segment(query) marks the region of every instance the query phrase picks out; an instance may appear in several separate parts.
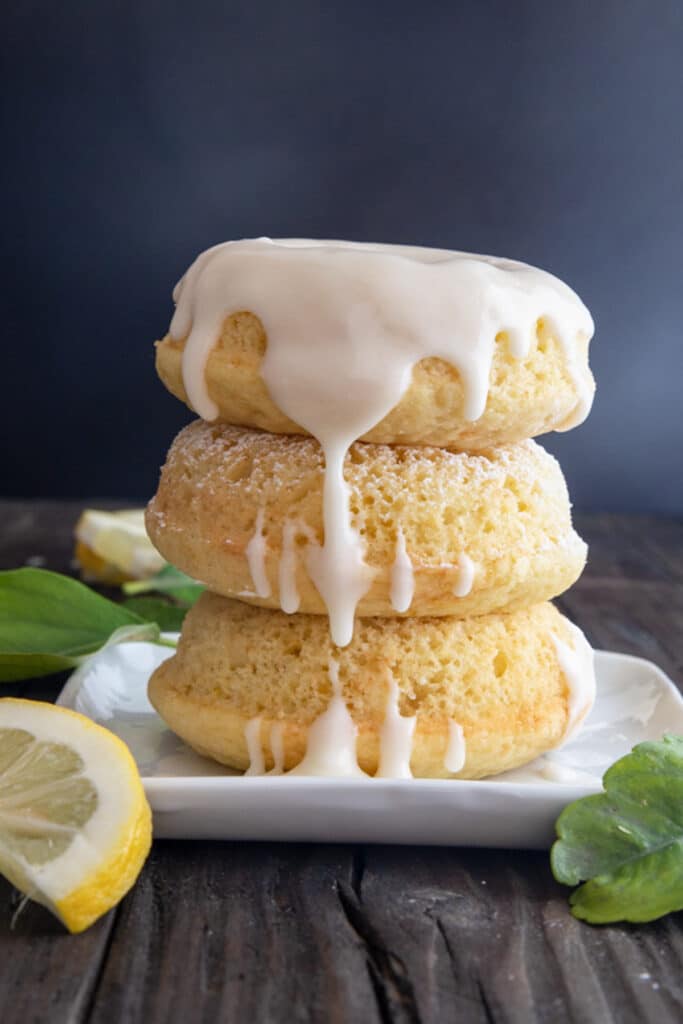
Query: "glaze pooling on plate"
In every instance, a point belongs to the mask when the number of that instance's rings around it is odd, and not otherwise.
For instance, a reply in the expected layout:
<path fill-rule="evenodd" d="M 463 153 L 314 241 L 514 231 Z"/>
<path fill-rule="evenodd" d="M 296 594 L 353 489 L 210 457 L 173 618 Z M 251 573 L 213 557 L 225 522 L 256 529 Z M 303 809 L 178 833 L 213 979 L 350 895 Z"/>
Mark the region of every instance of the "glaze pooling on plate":
<path fill-rule="evenodd" d="M 342 472 L 349 445 L 379 423 L 399 402 L 409 385 L 414 364 L 427 357 L 440 357 L 458 369 L 465 388 L 465 419 L 476 421 L 485 409 L 496 337 L 504 333 L 516 359 L 526 356 L 539 318 L 548 321 L 562 347 L 577 390 L 577 407 L 561 429 L 579 424 L 590 410 L 591 393 L 575 361 L 576 336 L 589 338 L 594 330 L 590 314 L 572 290 L 548 273 L 517 262 L 442 250 L 328 241 L 256 239 L 225 243 L 201 253 L 174 290 L 176 309 L 169 331 L 174 340 L 186 339 L 183 355 L 183 382 L 190 403 L 201 417 L 211 421 L 219 413 L 207 390 L 205 373 L 208 357 L 219 336 L 225 316 L 248 309 L 260 318 L 269 340 L 260 371 L 275 405 L 318 440 L 326 457 L 323 502 L 324 543 L 305 552 L 309 572 L 328 609 L 332 639 L 341 647 L 351 642 L 356 604 L 370 586 L 373 573 L 365 563 L 362 540 L 351 525 L 348 489 Z"/>

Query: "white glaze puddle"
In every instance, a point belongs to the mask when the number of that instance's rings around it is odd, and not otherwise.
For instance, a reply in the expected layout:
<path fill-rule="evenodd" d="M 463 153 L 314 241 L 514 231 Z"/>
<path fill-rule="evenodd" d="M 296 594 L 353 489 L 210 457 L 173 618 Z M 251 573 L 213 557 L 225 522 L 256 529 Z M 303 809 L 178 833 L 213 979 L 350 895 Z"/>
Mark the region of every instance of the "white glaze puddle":
<path fill-rule="evenodd" d="M 376 778 L 413 778 L 410 766 L 413 738 L 416 722 L 416 716 L 408 717 L 401 716 L 399 709 L 399 689 L 394 677 L 390 676 L 388 682 L 388 696 L 385 716 L 380 733 L 380 757 Z"/>
<path fill-rule="evenodd" d="M 288 614 L 293 614 L 297 612 L 300 602 L 300 596 L 298 592 L 296 578 L 297 568 L 296 541 L 297 528 L 295 523 L 290 520 L 286 520 L 282 534 L 282 548 L 279 566 L 279 584 L 280 606 L 282 611 Z"/>
<path fill-rule="evenodd" d="M 461 553 L 458 558 L 457 566 L 458 568 L 458 578 L 453 588 L 453 594 L 457 597 L 466 597 L 471 591 L 474 580 L 476 568 L 475 564 L 466 553 Z"/>
<path fill-rule="evenodd" d="M 564 619 L 571 632 L 574 645 L 573 649 L 553 633 L 552 636 L 561 670 L 569 689 L 569 713 L 567 727 L 560 744 L 565 743 L 575 735 L 592 707 L 595 699 L 596 685 L 594 662 L 594 653 L 584 634 L 576 625 Z"/>
<path fill-rule="evenodd" d="M 250 764 L 245 773 L 246 776 L 255 775 L 262 775 L 265 771 L 265 764 L 263 752 L 261 744 L 261 717 L 257 716 L 248 720 L 244 728 L 244 732 Z"/>
<path fill-rule="evenodd" d="M 329 674 L 333 689 L 333 694 L 326 710 L 314 720 L 308 730 L 306 754 L 300 763 L 286 775 L 299 775 L 322 776 L 333 778 L 351 777 L 368 778 L 357 763 L 356 750 L 357 728 L 343 700 L 337 662 L 330 657 L 329 664 Z"/>
<path fill-rule="evenodd" d="M 257 514 L 254 533 L 246 547 L 246 555 L 252 580 L 257 595 L 264 599 L 270 597 L 271 589 L 267 576 L 265 563 L 266 545 L 266 539 L 263 534 L 264 514 L 264 509 L 260 508 Z"/>
<path fill-rule="evenodd" d="M 393 609 L 400 613 L 407 612 L 412 602 L 415 587 L 413 566 L 406 550 L 405 539 L 401 526 L 399 524 L 397 536 L 394 562 L 391 571 L 391 583 L 390 598 Z"/>
<path fill-rule="evenodd" d="M 466 743 L 462 727 L 452 718 L 449 722 L 449 736 L 447 748 L 444 759 L 444 766 L 447 771 L 455 774 L 462 770 L 465 764 L 466 756 Z"/>
<path fill-rule="evenodd" d="M 224 243 L 200 255 L 173 291 L 177 307 L 169 330 L 173 339 L 187 338 L 183 354 L 183 380 L 190 404 L 204 419 L 215 419 L 219 411 L 207 392 L 205 365 L 227 315 L 247 309 L 259 317 L 269 338 L 261 372 L 272 399 L 281 411 L 316 437 L 323 449 L 326 467 L 323 500 L 324 544 L 306 555 L 309 572 L 327 607 L 333 641 L 343 647 L 352 638 L 355 607 L 372 582 L 372 571 L 365 565 L 362 541 L 351 525 L 343 466 L 348 447 L 396 406 L 409 385 L 414 364 L 426 357 L 441 357 L 459 370 L 465 389 L 465 418 L 476 421 L 485 409 L 496 335 L 505 332 L 513 355 L 520 359 L 528 352 L 539 318 L 546 319 L 563 348 L 577 388 L 577 407 L 563 427 L 568 429 L 586 417 L 591 404 L 588 382 L 577 369 L 575 346 L 577 336 L 592 336 L 592 317 L 572 290 L 548 273 L 513 261 L 440 250 L 353 243 L 258 239 Z"/>

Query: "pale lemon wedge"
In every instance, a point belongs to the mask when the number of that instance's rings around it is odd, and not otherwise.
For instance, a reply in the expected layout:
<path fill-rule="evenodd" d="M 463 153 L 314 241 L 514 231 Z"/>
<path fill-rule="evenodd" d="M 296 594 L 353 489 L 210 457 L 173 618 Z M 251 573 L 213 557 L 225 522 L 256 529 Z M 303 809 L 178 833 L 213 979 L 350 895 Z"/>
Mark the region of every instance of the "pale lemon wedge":
<path fill-rule="evenodd" d="M 151 814 L 135 762 L 125 744 L 112 733 L 75 712 L 43 702 L 6 698 L 0 700 L 0 871 L 17 889 L 55 913 L 72 933 L 82 931 L 116 904 L 134 884 L 151 845 Z"/>
<path fill-rule="evenodd" d="M 93 509 L 85 509 L 74 528 L 77 544 L 75 554 L 85 576 L 95 581 L 107 583 L 119 583 L 132 579 L 144 579 L 153 575 L 163 568 L 165 561 L 152 545 L 145 528 L 143 509 L 135 509 L 112 512 Z"/>

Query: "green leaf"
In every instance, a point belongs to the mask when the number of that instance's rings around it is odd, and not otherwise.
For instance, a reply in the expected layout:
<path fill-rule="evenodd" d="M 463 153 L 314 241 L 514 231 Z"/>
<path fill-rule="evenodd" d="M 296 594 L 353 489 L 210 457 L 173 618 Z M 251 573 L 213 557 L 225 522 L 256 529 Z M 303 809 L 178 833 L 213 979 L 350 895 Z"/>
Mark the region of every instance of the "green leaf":
<path fill-rule="evenodd" d="M 132 611 L 110 601 L 69 577 L 39 569 L 24 568 L 17 570 L 0 572 L 0 681 L 21 678 L 16 674 L 23 665 L 22 678 L 28 669 L 27 655 L 44 657 L 35 661 L 35 668 L 41 675 L 72 665 L 73 660 L 97 650 L 115 630 L 122 626 L 140 624 L 143 620 Z M 50 659 L 71 659 L 67 662 Z"/>
<path fill-rule="evenodd" d="M 183 621 L 188 610 L 187 606 L 183 606 L 169 602 L 160 597 L 148 596 L 141 596 L 127 599 L 123 602 L 123 606 L 138 614 L 144 619 L 152 622 L 156 622 L 162 631 L 173 632 L 181 631 Z"/>
<path fill-rule="evenodd" d="M 33 679 L 72 669 L 81 663 L 82 658 L 53 654 L 23 653 L 13 653 L 0 651 L 0 682 L 14 682 L 26 679 Z"/>
<path fill-rule="evenodd" d="M 603 776 L 604 793 L 581 798 L 564 809 L 556 824 L 558 838 L 551 851 L 551 865 L 556 880 L 571 886 L 584 882 L 570 897 L 573 915 L 592 923 L 605 923 L 622 920 L 642 923 L 683 908 L 683 736 L 666 735 L 661 741 L 643 743 L 613 765 Z"/>
<path fill-rule="evenodd" d="M 204 586 L 171 565 L 167 565 L 154 576 L 146 580 L 125 583 L 122 588 L 125 594 L 130 596 L 153 592 L 161 593 L 170 596 L 186 605 L 194 604 L 204 590 Z"/>
<path fill-rule="evenodd" d="M 26 568 L 17 570 L 0 572 L 0 683 L 43 676 L 70 669 L 81 663 L 85 657 L 110 644 L 134 640 L 145 640 L 170 646 L 176 645 L 160 638 L 160 629 L 171 627 L 122 604 L 114 603 L 72 578 L 44 570 Z"/>

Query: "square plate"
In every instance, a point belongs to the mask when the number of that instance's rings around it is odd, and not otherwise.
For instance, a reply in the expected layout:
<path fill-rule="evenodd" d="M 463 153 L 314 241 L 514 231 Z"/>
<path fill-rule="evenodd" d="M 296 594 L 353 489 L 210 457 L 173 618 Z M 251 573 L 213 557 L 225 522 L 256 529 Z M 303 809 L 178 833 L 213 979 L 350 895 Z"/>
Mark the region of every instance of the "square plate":
<path fill-rule="evenodd" d="M 547 848 L 554 838 L 553 824 L 565 804 L 600 789 L 604 769 L 642 740 L 659 739 L 666 732 L 683 733 L 683 698 L 668 676 L 647 660 L 610 652 L 596 651 L 597 699 L 582 731 L 568 744 L 519 769 L 482 781 L 444 780 L 331 779 L 290 776 L 243 776 L 196 754 L 168 729 L 146 699 L 147 680 L 156 666 L 172 654 L 170 649 L 146 643 L 127 643 L 107 648 L 88 660 L 68 681 L 57 702 L 82 713 L 113 731 L 127 743 L 137 761 L 154 815 L 154 834 L 159 838 L 442 844 L 518 848 Z"/>

